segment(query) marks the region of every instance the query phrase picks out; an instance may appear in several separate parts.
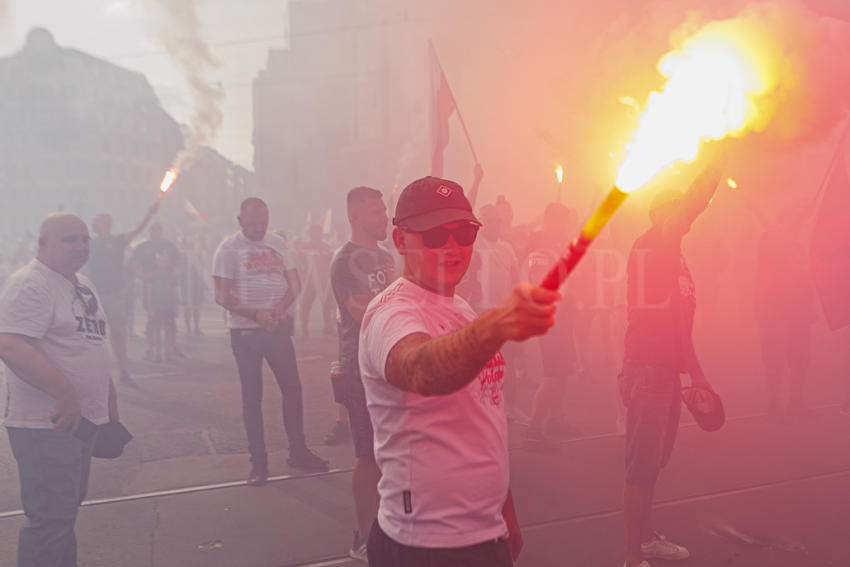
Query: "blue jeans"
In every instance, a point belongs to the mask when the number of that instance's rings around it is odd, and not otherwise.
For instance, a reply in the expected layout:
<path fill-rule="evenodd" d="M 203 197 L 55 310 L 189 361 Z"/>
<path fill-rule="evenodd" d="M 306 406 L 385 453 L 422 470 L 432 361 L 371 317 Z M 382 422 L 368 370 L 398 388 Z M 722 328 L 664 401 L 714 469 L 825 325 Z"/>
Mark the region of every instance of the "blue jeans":
<path fill-rule="evenodd" d="M 77 547 L 74 528 L 78 508 L 86 495 L 94 438 L 84 443 L 66 432 L 50 429 L 11 428 L 7 429 L 12 451 L 18 465 L 22 505 L 27 519 L 19 531 L 17 567 L 77 567 Z"/>
<path fill-rule="evenodd" d="M 274 332 L 258 329 L 231 329 L 231 343 L 240 378 L 242 394 L 243 418 L 249 445 L 250 461 L 256 467 L 267 468 L 267 460 L 262 409 L 262 397 L 263 385 L 262 370 L 263 358 L 267 361 L 281 392 L 283 420 L 289 443 L 290 453 L 306 450 L 303 422 L 302 392 L 294 348 L 291 338 L 292 322 L 288 317 Z"/>

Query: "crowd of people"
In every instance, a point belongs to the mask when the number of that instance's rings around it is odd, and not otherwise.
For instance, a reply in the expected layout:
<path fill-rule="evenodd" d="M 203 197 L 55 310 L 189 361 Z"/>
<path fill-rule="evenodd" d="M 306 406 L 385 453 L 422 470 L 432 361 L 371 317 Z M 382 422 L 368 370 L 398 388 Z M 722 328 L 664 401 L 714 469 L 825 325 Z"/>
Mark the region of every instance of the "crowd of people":
<path fill-rule="evenodd" d="M 389 213 L 380 190 L 359 186 L 347 192 L 348 241 L 327 243 L 322 226 L 310 225 L 301 243 L 269 230 L 269 207 L 259 197 L 244 199 L 237 216 L 238 230 L 221 241 L 211 256 L 188 235 L 178 245 L 166 238 L 154 203 L 131 231 L 113 234 L 110 214 L 98 214 L 90 225 L 68 212 L 50 214 L 40 226 L 36 256 L 8 277 L 0 294 L 0 355 L 7 366 L 5 424 L 19 469 L 21 497 L 27 519 L 19 535 L 18 566 L 76 566 L 75 517 L 85 494 L 97 434 L 81 435 L 86 422 L 100 426 L 119 419 L 117 384 L 136 387 L 129 370 L 127 346 L 137 299 L 145 309 L 145 359 L 153 364 L 182 358 L 176 331 L 182 306 L 186 335 L 202 335 L 200 312 L 207 296 L 223 309 L 241 386 L 242 410 L 250 463 L 247 485 L 262 486 L 269 480 L 269 468 L 262 409 L 263 361 L 267 363 L 281 392 L 290 467 L 311 472 L 328 471 L 329 462 L 307 446 L 294 334 L 309 338 L 312 306 L 318 305 L 322 334 L 338 336 L 340 350 L 329 374 L 338 417 L 326 439 L 328 444 L 351 440 L 355 451 L 351 485 L 356 521 L 350 555 L 374 566 L 511 566 L 524 544 L 509 485 L 508 419 L 525 424 L 525 444 L 531 448 L 580 433 L 565 410 L 572 380 L 597 362 L 582 338 L 593 324 L 608 338 L 619 320 L 625 336 L 616 401 L 625 438 L 624 522 L 626 567 L 648 567 L 652 558 L 685 559 L 689 551 L 654 531 L 651 515 L 655 484 L 672 454 L 681 410 L 683 373 L 701 401 L 714 391 L 700 365 L 692 337 L 696 301 L 694 281 L 682 251 L 682 241 L 715 192 L 722 173 L 716 163 L 702 172 L 685 192 L 659 192 L 650 205 L 651 227 L 632 244 L 618 294 L 604 291 L 613 282 L 578 278 L 557 291 L 535 285 L 558 260 L 578 226 L 577 212 L 558 202 L 547 205 L 537 226 L 514 226 L 511 206 L 503 195 L 475 212 L 459 183 L 433 176 L 408 184 Z M 763 336 L 766 360 L 793 344 L 786 361 L 795 377 L 805 372 L 809 354 L 806 342 L 774 318 Z M 760 274 L 781 256 L 782 234 L 768 231 L 760 246 Z M 800 312 L 813 313 L 800 276 L 786 285 Z M 612 354 L 593 372 L 617 374 Z M 766 368 L 772 384 L 783 371 L 785 361 Z M 106 342 L 110 343 L 119 378 L 113 382 Z M 799 383 L 791 380 L 790 401 L 799 398 Z M 535 385 L 527 400 L 518 392 L 530 382 Z M 130 246 L 147 226 L 149 239 Z M 779 396 L 768 401 L 772 412 L 779 408 Z"/>

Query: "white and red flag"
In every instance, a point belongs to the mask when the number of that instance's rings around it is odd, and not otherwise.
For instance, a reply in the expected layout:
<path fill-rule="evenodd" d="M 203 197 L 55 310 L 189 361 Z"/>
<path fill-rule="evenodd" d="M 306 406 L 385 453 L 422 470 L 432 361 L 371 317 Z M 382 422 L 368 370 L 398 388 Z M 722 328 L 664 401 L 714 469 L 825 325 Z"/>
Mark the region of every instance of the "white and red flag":
<path fill-rule="evenodd" d="M 449 119 L 456 110 L 457 106 L 446 77 L 438 58 L 433 44 L 429 41 L 429 63 L 431 82 L 430 110 L 432 163 L 431 174 L 437 177 L 443 177 L 443 153 L 449 142 L 450 133 L 449 126 Z"/>

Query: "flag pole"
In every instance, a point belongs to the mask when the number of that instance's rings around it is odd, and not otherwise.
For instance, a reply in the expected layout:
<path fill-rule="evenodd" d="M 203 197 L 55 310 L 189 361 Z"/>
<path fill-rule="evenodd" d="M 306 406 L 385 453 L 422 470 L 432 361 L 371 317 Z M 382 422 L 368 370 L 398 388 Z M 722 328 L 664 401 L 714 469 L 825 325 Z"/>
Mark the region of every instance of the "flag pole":
<path fill-rule="evenodd" d="M 452 98 L 452 100 L 466 138 L 476 166 L 480 166 L 480 164 L 469 133 L 458 104 L 441 63 L 432 40 L 429 37 L 429 47 L 432 51 L 440 70 L 440 73 L 446 76 L 446 85 Z"/>
<path fill-rule="evenodd" d="M 845 145 L 850 135 L 850 117 L 848 117 L 843 133 L 837 145 L 834 153 L 829 165 L 826 170 L 812 204 L 815 206 L 818 200 L 830 178 L 841 156 L 841 150 Z"/>

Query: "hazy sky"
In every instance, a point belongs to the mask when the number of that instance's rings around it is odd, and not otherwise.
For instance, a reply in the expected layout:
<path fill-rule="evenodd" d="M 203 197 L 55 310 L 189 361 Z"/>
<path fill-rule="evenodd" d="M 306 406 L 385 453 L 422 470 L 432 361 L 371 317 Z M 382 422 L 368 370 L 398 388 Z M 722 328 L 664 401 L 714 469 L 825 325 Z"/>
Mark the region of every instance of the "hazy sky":
<path fill-rule="evenodd" d="M 749 0 L 602 0 L 593 3 L 528 0 L 521 8 L 489 0 L 350 0 L 371 7 L 377 14 L 402 13 L 435 43 L 487 173 L 482 192 L 489 199 L 506 187 L 554 186 L 553 163 L 563 161 L 588 172 L 575 181 L 589 187 L 591 177 L 602 188 L 608 181 L 599 168 L 614 170 L 614 164 L 588 163 L 586 153 L 604 161 L 624 143 L 614 135 L 609 140 L 600 134 L 629 126 L 617 97 L 624 94 L 641 96 L 657 85 L 653 64 L 669 46 L 670 35 L 695 9 L 705 17 L 730 17 Z M 29 29 L 38 25 L 50 30 L 60 45 L 85 51 L 146 75 L 167 111 L 180 122 L 188 122 L 191 106 L 185 83 L 157 40 L 156 4 L 153 0 L 0 0 L 0 43 L 0 53 L 7 54 L 19 49 Z M 269 47 L 284 47 L 287 24 L 287 0 L 196 0 L 203 36 L 222 65 L 209 78 L 224 87 L 223 124 L 215 147 L 231 160 L 252 169 L 252 81 L 265 65 Z M 813 53 L 823 76 L 844 77 L 829 70 L 847 64 Z M 459 132 L 454 131 L 449 153 L 469 153 Z M 808 5 L 843 9 L 847 0 L 807 0 Z M 468 184 L 473 164 L 464 163 L 452 174 Z M 819 89 L 827 96 L 844 96 L 849 86 L 843 83 L 836 88 Z M 826 108 L 822 101 L 809 107 Z"/>
<path fill-rule="evenodd" d="M 144 74 L 155 89 L 165 109 L 179 122 L 187 122 L 190 110 L 188 94 L 180 75 L 168 58 L 156 38 L 157 23 L 150 3 L 143 0 L 0 0 L 0 10 L 7 6 L 8 20 L 1 25 L 0 54 L 7 55 L 20 48 L 29 30 L 34 27 L 44 27 L 51 31 L 59 45 L 81 50 Z M 251 138 L 253 126 L 251 112 L 252 101 L 251 90 L 252 80 L 265 65 L 269 47 L 283 47 L 286 27 L 286 0 L 196 0 L 204 37 L 222 65 L 210 78 L 223 86 L 226 95 L 222 107 L 224 119 L 216 146 L 219 151 L 236 162 L 253 170 Z"/>

